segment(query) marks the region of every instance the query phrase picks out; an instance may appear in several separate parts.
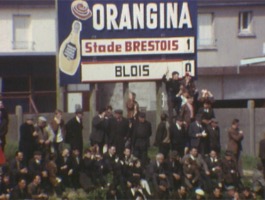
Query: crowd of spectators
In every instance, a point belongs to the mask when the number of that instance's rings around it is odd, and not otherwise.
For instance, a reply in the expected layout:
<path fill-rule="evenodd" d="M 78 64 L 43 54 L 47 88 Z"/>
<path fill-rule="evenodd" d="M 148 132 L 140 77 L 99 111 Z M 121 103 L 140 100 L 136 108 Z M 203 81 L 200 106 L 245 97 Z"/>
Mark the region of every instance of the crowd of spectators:
<path fill-rule="evenodd" d="M 77 109 L 74 117 L 65 123 L 62 111 L 56 109 L 53 119 L 49 121 L 44 116 L 39 116 L 36 122 L 29 116 L 20 127 L 20 134 L 18 148 L 13 159 L 6 162 L 1 157 L 4 153 L 5 137 L 7 131 L 8 117 L 4 106 L 0 103 L 0 135 L 1 143 L 0 161 L 1 166 L 0 199 L 47 199 L 54 194 L 61 196 L 65 188 L 83 188 L 87 193 L 99 189 L 107 189 L 106 199 L 239 199 L 255 199 L 257 194 L 264 198 L 265 184 L 263 169 L 263 165 L 259 163 L 253 175 L 253 188 L 245 187 L 241 180 L 241 174 L 239 168 L 240 153 L 242 149 L 241 143 L 244 137 L 243 132 L 240 128 L 238 119 L 233 120 L 227 134 L 228 138 L 227 148 L 222 148 L 220 140 L 220 129 L 214 113 L 214 96 L 210 91 L 205 89 L 200 92 L 197 90 L 193 79 L 188 73 L 180 80 L 178 72 L 173 72 L 171 79 L 167 78 L 168 72 L 161 78 L 166 87 L 168 98 L 168 113 L 161 113 L 161 120 L 156 129 L 154 144 L 150 144 L 150 138 L 152 134 L 152 126 L 146 117 L 146 113 L 140 110 L 135 93 L 130 92 L 126 105 L 127 109 L 127 117 L 123 116 L 123 110 L 116 109 L 113 113 L 111 105 L 101 109 L 92 120 L 90 138 L 90 146 L 84 149 L 83 144 L 83 113 L 82 109 Z M 158 152 L 151 160 L 147 154 L 151 145 L 157 146 Z"/>

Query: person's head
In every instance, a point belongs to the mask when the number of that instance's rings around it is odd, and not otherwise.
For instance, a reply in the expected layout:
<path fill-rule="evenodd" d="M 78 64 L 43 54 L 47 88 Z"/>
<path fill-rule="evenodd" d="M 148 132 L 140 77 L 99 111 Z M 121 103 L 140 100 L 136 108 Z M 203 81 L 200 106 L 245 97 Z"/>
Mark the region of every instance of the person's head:
<path fill-rule="evenodd" d="M 26 188 L 26 179 L 22 178 L 21 177 L 18 181 L 18 185 L 19 189 L 23 189 L 22 190 Z"/>
<path fill-rule="evenodd" d="M 228 160 L 232 160 L 233 156 L 233 153 L 230 151 L 226 151 L 225 154 L 225 159 Z"/>
<path fill-rule="evenodd" d="M 118 118 L 118 120 L 122 118 L 123 114 L 123 111 L 120 109 L 118 109 L 114 111 L 115 115 L 114 115 L 117 120 Z"/>
<path fill-rule="evenodd" d="M 100 115 L 104 117 L 106 113 L 106 109 L 105 108 L 101 108 L 101 110 L 100 108 L 98 112 L 99 114 Z"/>
<path fill-rule="evenodd" d="M 15 156 L 18 161 L 22 161 L 24 156 L 23 157 L 23 152 L 19 151 L 16 151 Z"/>
<path fill-rule="evenodd" d="M 79 156 L 80 154 L 79 150 L 76 148 L 75 147 L 72 151 L 72 154 L 75 156 Z"/>
<path fill-rule="evenodd" d="M 42 156 L 41 152 L 37 151 L 35 151 L 34 154 L 34 159 L 40 161 L 41 161 L 42 157 Z"/>
<path fill-rule="evenodd" d="M 195 190 L 196 198 L 196 199 L 200 200 L 198 199 L 203 199 L 205 195 L 204 191 L 201 189 L 197 189 Z"/>
<path fill-rule="evenodd" d="M 161 164 L 162 163 L 164 162 L 164 155 L 162 153 L 158 153 L 156 156 L 156 161 Z"/>
<path fill-rule="evenodd" d="M 211 158 L 216 158 L 217 156 L 217 155 L 216 151 L 212 150 L 211 150 L 209 155 L 210 155 Z"/>
<path fill-rule="evenodd" d="M 112 114 L 113 109 L 111 105 L 106 106 L 106 109 L 105 109 L 108 114 Z"/>
<path fill-rule="evenodd" d="M 77 108 L 75 112 L 76 116 L 80 119 L 82 119 L 83 115 L 83 110 L 81 108 Z"/>
<path fill-rule="evenodd" d="M 179 78 L 179 73 L 177 71 L 173 71 L 175 72 L 172 72 L 172 79 L 174 80 L 178 80 Z"/>
<path fill-rule="evenodd" d="M 62 151 L 62 157 L 69 157 L 69 150 L 66 148 L 65 147 Z"/>
<path fill-rule="evenodd" d="M 28 116 L 26 119 L 26 123 L 30 125 L 33 125 L 34 124 L 33 117 L 32 116 Z"/>
<path fill-rule="evenodd" d="M 126 156 L 130 156 L 131 154 L 131 149 L 129 148 L 125 148 L 124 151 L 124 155 Z"/>
<path fill-rule="evenodd" d="M 134 166 L 138 168 L 141 167 L 141 162 L 139 159 L 135 160 L 134 165 Z"/>
<path fill-rule="evenodd" d="M 47 124 L 47 120 L 44 116 L 40 116 L 39 118 L 38 116 L 38 126 L 44 128 Z"/>
<path fill-rule="evenodd" d="M 55 117 L 56 118 L 60 120 L 62 119 L 62 113 L 64 112 L 60 111 L 62 110 L 56 109 L 54 113 Z"/>
<path fill-rule="evenodd" d="M 206 109 L 212 108 L 211 107 L 211 103 L 209 101 L 205 101 L 203 104 L 203 108 Z"/>
<path fill-rule="evenodd" d="M 211 127 L 215 128 L 218 127 L 218 121 L 214 118 L 212 119 L 211 120 L 211 124 L 210 122 Z"/>
<path fill-rule="evenodd" d="M 214 197 L 218 198 L 221 197 L 222 193 L 221 188 L 217 186 L 215 187 L 214 188 L 213 193 Z"/>
<path fill-rule="evenodd" d="M 139 115 L 138 119 L 140 123 L 141 123 L 145 122 L 146 118 L 146 114 L 144 112 L 140 112 Z"/>
<path fill-rule="evenodd" d="M 233 186 L 229 186 L 225 189 L 227 189 L 227 195 L 230 197 L 234 197 L 236 190 L 235 192 L 235 187 Z"/>
<path fill-rule="evenodd" d="M 92 154 L 90 149 L 86 149 L 84 153 L 84 156 L 87 158 L 91 158 Z"/>
<path fill-rule="evenodd" d="M 186 190 L 185 186 L 180 186 L 180 188 L 178 190 L 179 194 L 183 196 L 185 196 L 187 194 L 187 190 Z"/>
<path fill-rule="evenodd" d="M 169 116 L 165 113 L 162 113 L 160 117 L 161 121 L 166 121 L 168 117 Z"/>
<path fill-rule="evenodd" d="M 232 124 L 232 128 L 235 129 L 239 128 L 239 120 L 237 119 L 233 119 Z"/>
<path fill-rule="evenodd" d="M 116 147 L 114 146 L 110 146 L 109 151 L 110 156 L 111 155 L 115 155 L 116 151 Z"/>
<path fill-rule="evenodd" d="M 190 154 L 191 155 L 194 157 L 197 157 L 198 156 L 198 152 L 197 148 L 193 147 L 192 149 L 191 147 Z"/>
<path fill-rule="evenodd" d="M 244 197 L 249 197 L 251 195 L 251 191 L 249 187 L 244 187 L 243 192 Z"/>
<path fill-rule="evenodd" d="M 135 100 L 136 98 L 136 94 L 133 92 L 129 92 L 128 98 L 131 100 Z"/>
<path fill-rule="evenodd" d="M 8 174 L 4 174 L 3 177 L 3 182 L 7 184 L 11 183 L 10 182 L 10 176 Z"/>
<path fill-rule="evenodd" d="M 35 185 L 39 185 L 41 183 L 41 179 L 40 175 L 35 175 L 33 181 Z"/>

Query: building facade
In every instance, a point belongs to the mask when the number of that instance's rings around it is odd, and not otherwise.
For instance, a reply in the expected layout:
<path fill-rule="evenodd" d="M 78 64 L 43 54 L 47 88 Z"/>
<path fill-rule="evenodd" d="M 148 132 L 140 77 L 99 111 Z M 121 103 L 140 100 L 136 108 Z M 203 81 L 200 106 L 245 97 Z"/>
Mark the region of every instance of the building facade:
<path fill-rule="evenodd" d="M 265 53 L 265 2 L 261 0 L 198 0 L 198 58 L 197 85 L 199 90 L 206 88 L 212 91 L 217 101 L 216 105 L 220 107 L 246 107 L 246 101 L 253 98 L 259 106 L 263 105 L 265 90 L 262 86 L 265 82 L 265 77 L 264 63 L 255 63 L 247 65 L 241 65 L 241 61 L 247 58 L 263 57 Z M 32 112 L 52 112 L 56 107 L 56 86 L 59 82 L 56 77 L 57 14 L 54 0 L 1 0 L 0 5 L 0 23 L 1 27 L 0 32 L 0 89 L 1 95 L 9 110 L 13 111 L 14 105 L 22 104 L 25 111 Z M 96 91 L 95 104 L 97 108 L 110 104 L 115 108 L 123 108 L 124 102 L 124 83 L 100 83 L 93 86 Z M 74 104 L 78 103 L 88 111 L 91 88 L 89 84 L 73 84 L 61 88 L 63 110 L 72 112 Z M 138 102 L 143 110 L 154 111 L 157 107 L 157 82 L 131 82 L 126 85 L 127 89 L 136 93 Z M 162 110 L 167 110 L 165 89 L 163 85 L 161 104 Z"/>

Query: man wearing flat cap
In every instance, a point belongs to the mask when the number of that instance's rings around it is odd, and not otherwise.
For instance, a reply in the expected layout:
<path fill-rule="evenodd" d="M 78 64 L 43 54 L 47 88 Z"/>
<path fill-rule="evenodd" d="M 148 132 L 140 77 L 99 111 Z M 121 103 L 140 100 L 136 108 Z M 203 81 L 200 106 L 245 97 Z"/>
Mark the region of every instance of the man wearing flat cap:
<path fill-rule="evenodd" d="M 74 117 L 67 122 L 65 128 L 66 126 L 66 134 L 65 139 L 66 143 L 70 144 L 71 150 L 75 149 L 79 150 L 81 158 L 83 154 L 83 134 L 82 136 L 83 125 L 82 120 L 83 116 L 83 112 L 81 108 L 78 108 L 75 113 L 75 117 Z"/>
<path fill-rule="evenodd" d="M 47 120 L 44 116 L 40 116 L 39 118 L 38 116 L 37 124 L 35 127 L 35 132 L 36 130 L 38 137 L 37 135 L 38 150 L 42 152 L 42 155 L 45 159 L 52 151 L 52 143 L 54 140 L 55 135 L 54 134 L 51 127 L 50 126 L 47 122 Z"/>
<path fill-rule="evenodd" d="M 144 112 L 140 112 L 138 118 L 138 120 L 133 124 L 132 131 L 132 142 L 133 152 L 134 156 L 135 156 L 140 159 L 143 166 L 146 166 L 148 163 L 148 154 L 147 156 L 148 149 L 150 145 L 150 141 L 149 139 L 152 134 L 151 122 L 150 124 L 150 122 L 146 120 L 146 115 Z"/>

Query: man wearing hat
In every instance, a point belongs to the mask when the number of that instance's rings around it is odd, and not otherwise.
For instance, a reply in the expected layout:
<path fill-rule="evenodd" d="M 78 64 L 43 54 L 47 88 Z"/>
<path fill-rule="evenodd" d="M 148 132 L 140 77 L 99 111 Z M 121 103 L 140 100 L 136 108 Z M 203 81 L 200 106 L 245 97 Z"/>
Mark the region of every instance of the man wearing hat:
<path fill-rule="evenodd" d="M 52 144 L 52 143 L 54 140 L 55 135 L 54 134 L 52 129 L 48 123 L 47 124 L 47 119 L 43 116 L 39 116 L 41 117 L 38 117 L 37 125 L 35 127 L 35 132 L 36 130 L 38 137 L 37 135 L 38 150 L 42 152 L 43 157 L 49 156 L 48 155 L 50 152 L 51 154 L 52 148 L 51 150 Z"/>
<path fill-rule="evenodd" d="M 140 159 L 143 166 L 147 166 L 145 165 L 148 164 L 148 156 L 147 154 L 150 143 L 149 139 L 152 134 L 152 132 L 151 123 L 146 120 L 146 115 L 144 112 L 140 112 L 138 118 L 138 120 L 133 124 L 132 131 L 132 142 L 133 152 L 134 156 L 135 156 Z"/>
<path fill-rule="evenodd" d="M 35 132 L 34 124 L 33 119 L 31 116 L 27 116 L 26 120 L 20 127 L 19 147 L 19 151 L 23 152 L 25 162 L 28 163 L 29 161 L 33 156 L 34 151 L 38 150 L 37 149 L 36 138 L 37 140 L 37 132 Z"/>
<path fill-rule="evenodd" d="M 172 79 L 171 77 L 168 81 L 167 78 L 167 76 L 169 72 L 168 68 L 166 72 L 163 76 L 162 79 L 166 86 L 168 104 L 168 108 L 169 118 L 171 119 L 173 115 L 173 109 L 176 109 L 177 113 L 179 111 L 181 103 L 181 99 L 179 96 L 177 99 L 176 95 L 179 93 L 180 89 L 180 85 L 179 74 L 177 71 L 172 72 Z"/>
<path fill-rule="evenodd" d="M 220 135 L 220 129 L 218 125 L 218 121 L 214 118 L 212 119 L 211 120 L 210 124 L 207 125 L 207 129 L 209 140 L 209 144 L 210 150 L 213 150 L 216 151 L 219 155 L 221 150 Z"/>
<path fill-rule="evenodd" d="M 67 122 L 65 128 L 66 126 L 66 134 L 65 139 L 66 143 L 70 144 L 71 150 L 74 149 L 78 149 L 80 153 L 81 158 L 83 154 L 83 136 L 82 132 L 83 128 L 82 117 L 83 119 L 83 113 L 82 109 L 78 108 L 75 113 L 75 117 L 74 117 Z"/>
<path fill-rule="evenodd" d="M 195 192 L 195 198 L 196 200 L 200 200 L 205 199 L 205 193 L 202 189 L 198 188 L 200 189 L 196 189 Z"/>

